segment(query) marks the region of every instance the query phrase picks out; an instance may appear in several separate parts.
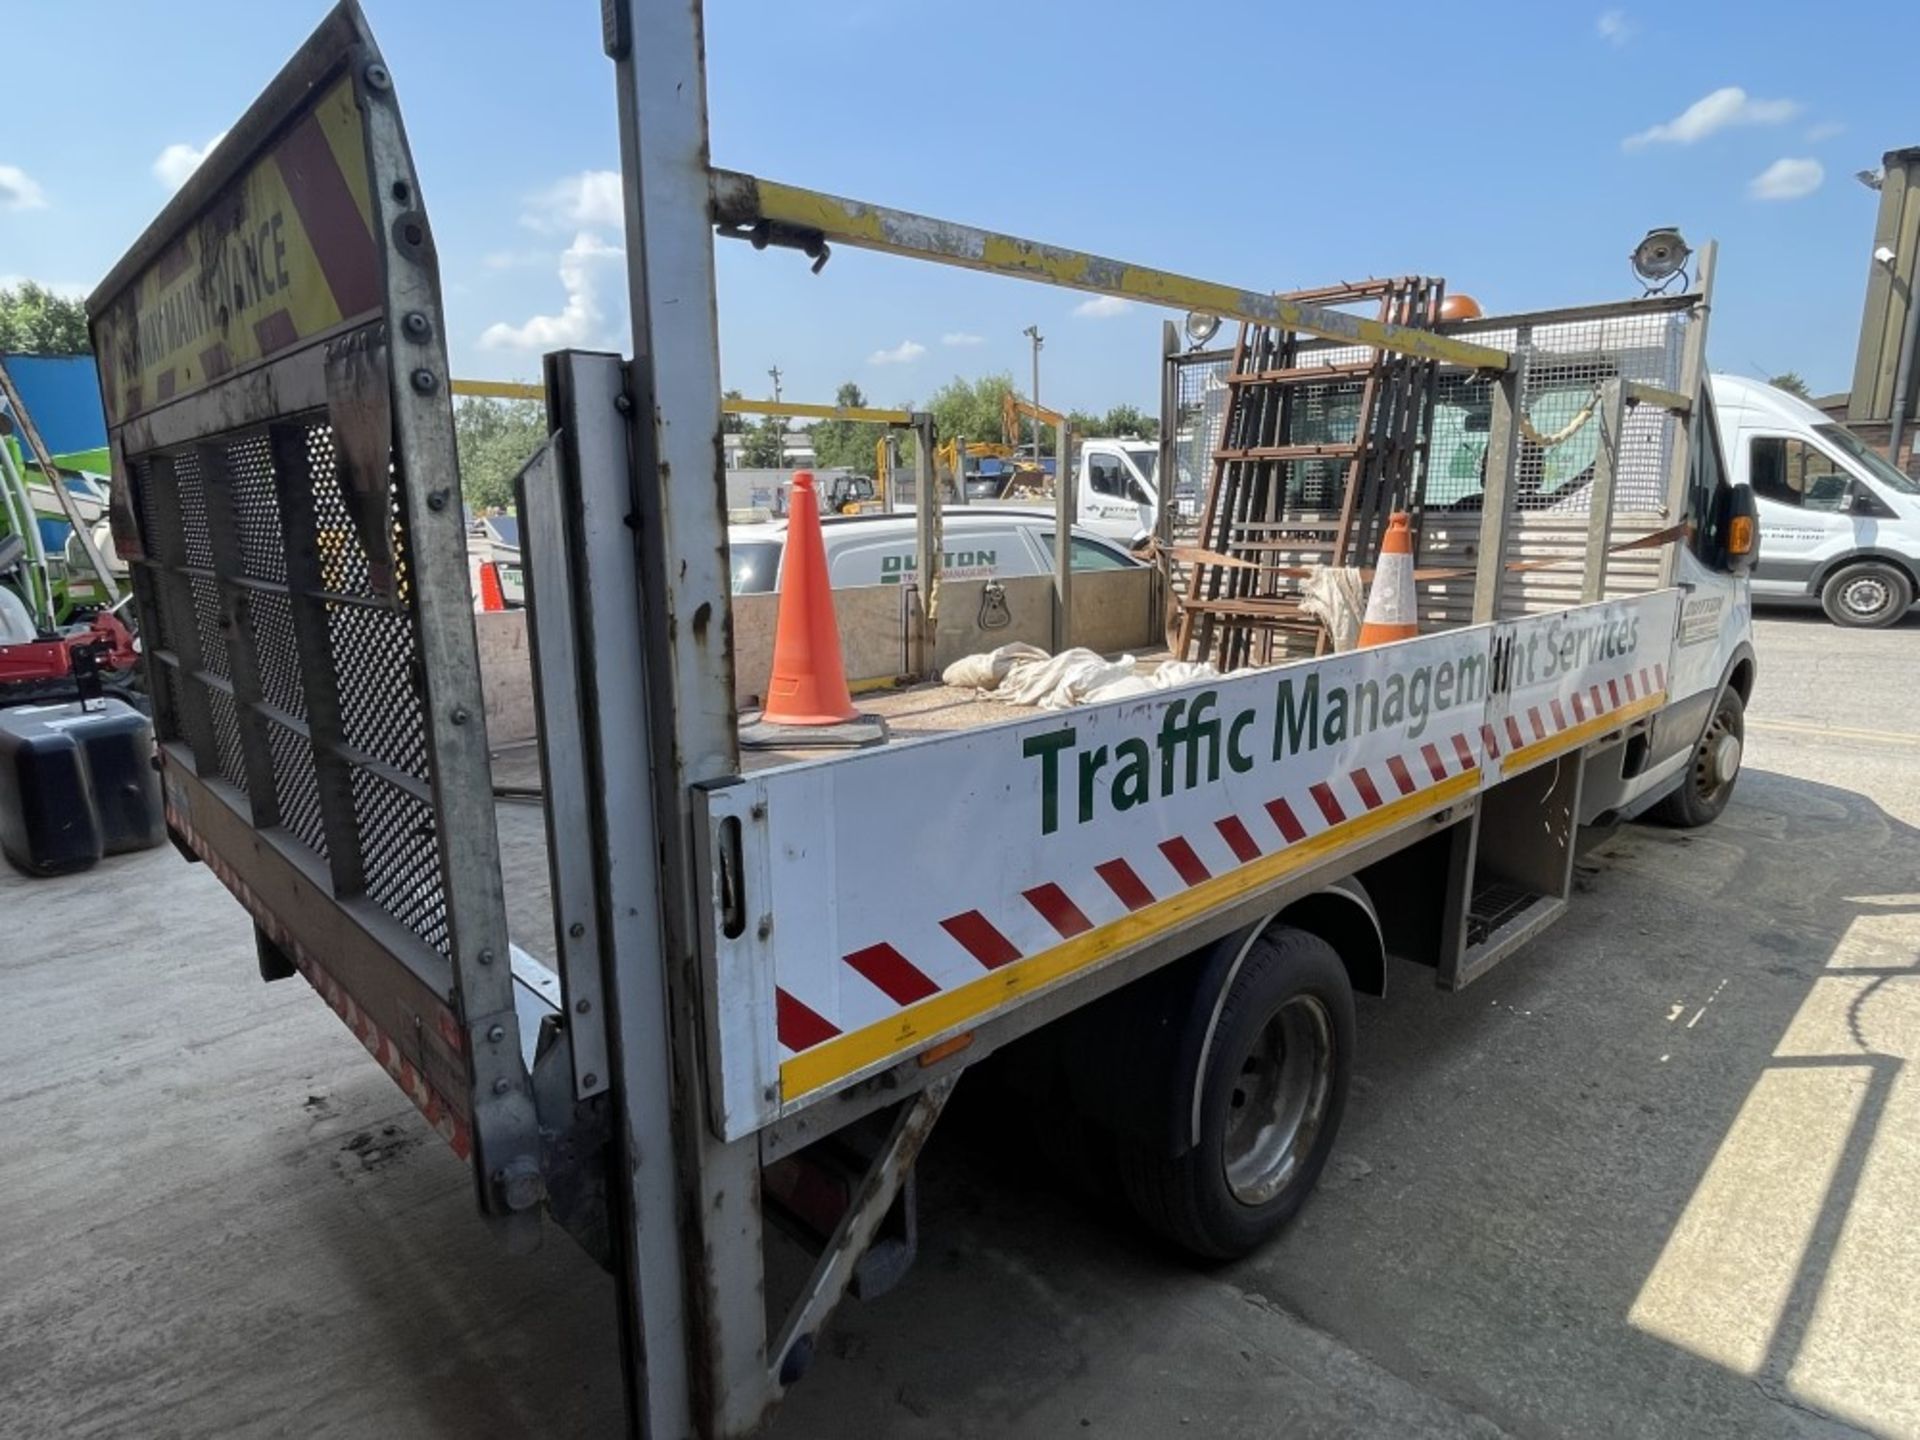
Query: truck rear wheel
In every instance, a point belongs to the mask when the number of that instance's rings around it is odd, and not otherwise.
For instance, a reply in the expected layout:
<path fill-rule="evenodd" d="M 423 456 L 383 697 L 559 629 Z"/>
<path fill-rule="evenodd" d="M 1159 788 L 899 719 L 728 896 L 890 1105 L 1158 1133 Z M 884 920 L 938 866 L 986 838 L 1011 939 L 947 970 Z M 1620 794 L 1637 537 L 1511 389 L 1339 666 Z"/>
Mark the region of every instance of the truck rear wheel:
<path fill-rule="evenodd" d="M 1896 566 L 1880 561 L 1867 561 L 1841 569 L 1826 581 L 1821 590 L 1822 606 L 1829 619 L 1837 625 L 1856 628 L 1881 628 L 1894 624 L 1907 612 L 1914 600 L 1913 586 L 1908 576 Z"/>
<path fill-rule="evenodd" d="M 1346 968 L 1329 943 L 1303 930 L 1276 926 L 1253 941 L 1214 1017 L 1212 995 L 1198 994 L 1184 1024 L 1214 1029 L 1200 1061 L 1198 1142 L 1173 1157 L 1149 1143 L 1125 1143 L 1119 1158 L 1128 1202 L 1146 1224 L 1184 1250 L 1204 1259 L 1231 1259 L 1255 1249 L 1293 1217 L 1311 1191 L 1331 1152 L 1350 1086 L 1355 1040 L 1353 993 Z"/>

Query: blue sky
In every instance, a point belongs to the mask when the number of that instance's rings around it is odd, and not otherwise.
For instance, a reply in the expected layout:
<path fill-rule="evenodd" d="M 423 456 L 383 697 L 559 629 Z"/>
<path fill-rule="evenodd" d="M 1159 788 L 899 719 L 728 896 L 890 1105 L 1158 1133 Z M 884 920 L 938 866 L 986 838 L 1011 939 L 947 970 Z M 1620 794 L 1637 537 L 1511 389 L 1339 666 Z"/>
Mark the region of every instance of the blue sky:
<path fill-rule="evenodd" d="M 1437 273 L 1493 311 L 1540 307 L 1633 294 L 1627 252 L 1656 223 L 1723 244 L 1710 356 L 1715 368 L 1762 374 L 1797 368 L 1820 393 L 1848 386 L 1877 198 L 1852 179 L 1887 149 L 1920 142 L 1913 97 L 1910 6 L 1791 6 L 1365 5 L 1054 3 L 716 0 L 707 7 L 713 149 L 717 164 L 1247 286 L 1282 289 L 1380 273 Z M 561 343 L 629 349 L 610 172 L 618 166 L 612 67 L 599 48 L 598 5 L 365 1 L 396 80 L 441 253 L 456 373 L 504 378 L 537 376 L 539 351 Z M 126 249 L 204 144 L 230 124 L 325 10 L 316 1 L 14 4 L 6 5 L 10 123 L 0 133 L 0 274 L 85 289 Z M 920 399 L 955 373 L 1028 372 L 1027 324 L 1043 330 L 1042 400 L 1087 408 L 1154 403 L 1160 310 L 1082 314 L 1084 296 L 842 250 L 818 278 L 799 257 L 722 243 L 719 268 L 724 382 L 761 396 L 777 363 L 787 399 L 823 398 L 851 378 L 878 404 Z"/>

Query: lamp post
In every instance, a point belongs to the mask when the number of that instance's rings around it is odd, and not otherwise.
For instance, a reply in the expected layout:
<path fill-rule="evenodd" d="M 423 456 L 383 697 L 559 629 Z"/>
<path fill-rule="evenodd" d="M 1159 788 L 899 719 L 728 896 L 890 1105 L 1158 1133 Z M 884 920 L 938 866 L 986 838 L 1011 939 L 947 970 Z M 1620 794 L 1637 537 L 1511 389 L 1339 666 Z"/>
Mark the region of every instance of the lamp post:
<path fill-rule="evenodd" d="M 1037 325 L 1033 324 L 1025 328 L 1022 333 L 1031 340 L 1031 356 L 1032 376 L 1030 398 L 1034 406 L 1038 407 L 1040 403 L 1039 378 L 1039 356 L 1044 344 L 1044 338 Z M 1037 461 L 1040 453 L 1040 429 L 1039 422 L 1036 418 L 1033 422 L 1034 428 L 1035 461 Z"/>

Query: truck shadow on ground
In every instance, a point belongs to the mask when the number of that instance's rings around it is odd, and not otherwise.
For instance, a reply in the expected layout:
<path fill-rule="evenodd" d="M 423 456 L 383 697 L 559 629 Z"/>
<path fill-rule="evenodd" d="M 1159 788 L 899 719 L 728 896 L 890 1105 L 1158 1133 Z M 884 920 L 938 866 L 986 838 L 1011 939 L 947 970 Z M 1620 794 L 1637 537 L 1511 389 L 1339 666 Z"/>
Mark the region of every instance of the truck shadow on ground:
<path fill-rule="evenodd" d="M 843 1311 L 819 1374 L 794 1392 L 777 1434 L 810 1434 L 831 1415 L 863 1414 L 875 1434 L 1041 1434 L 1124 1415 L 1133 1434 L 1190 1420 L 1217 1433 L 1275 1434 L 1277 1397 L 1297 1434 L 1409 1433 L 1394 1379 L 1446 1404 L 1469 1432 L 1583 1436 L 1905 1434 L 1920 1431 L 1912 1269 L 1916 1129 L 1905 1065 L 1920 1035 L 1920 836 L 1861 794 L 1765 772 L 1749 772 L 1728 815 L 1704 832 L 1627 827 L 1581 869 L 1582 898 L 1568 919 L 1464 993 L 1443 995 L 1417 967 L 1397 965 L 1387 1000 L 1362 1003 L 1359 1070 L 1340 1145 L 1315 1198 L 1286 1234 L 1247 1261 L 1203 1275 L 1154 1248 L 1119 1210 L 1059 1175 L 1060 1140 L 974 1106 L 925 1155 L 921 1270 L 894 1296 Z M 1284 1356 L 1241 1355 L 1208 1308 L 1238 1304 L 1253 1337 L 1266 1306 L 1356 1352 L 1351 1367 L 1310 1359 L 1311 1333 Z M 1323 1381 L 1355 1392 L 1320 1410 L 1303 1393 Z M 1300 1383 L 1275 1397 L 1276 1370 Z"/>
<path fill-rule="evenodd" d="M 1920 835 L 1862 794 L 1753 770 L 1720 824 L 1693 834 L 1629 826 L 1581 868 L 1582 897 L 1567 919 L 1464 993 L 1442 995 L 1418 967 L 1395 965 L 1387 999 L 1362 1003 L 1359 1070 L 1340 1144 L 1318 1193 L 1286 1234 L 1243 1263 L 1202 1272 L 1167 1253 L 1057 1159 L 1069 1146 L 984 1086 L 940 1128 L 922 1158 L 922 1256 L 903 1286 L 873 1303 L 844 1305 L 768 1433 L 775 1436 L 1277 1435 L 1812 1436 L 1920 1434 L 1920 1297 L 1914 1294 L 1920 1107 L 1905 1064 L 1920 1040 Z M 303 1206 L 310 1244 L 326 1248 L 377 1353 L 437 1433 L 556 1436 L 612 1433 L 620 1386 L 610 1283 L 557 1232 L 535 1256 L 507 1257 L 474 1218 L 456 1167 L 419 1160 L 373 1187 L 314 1187 Z"/>

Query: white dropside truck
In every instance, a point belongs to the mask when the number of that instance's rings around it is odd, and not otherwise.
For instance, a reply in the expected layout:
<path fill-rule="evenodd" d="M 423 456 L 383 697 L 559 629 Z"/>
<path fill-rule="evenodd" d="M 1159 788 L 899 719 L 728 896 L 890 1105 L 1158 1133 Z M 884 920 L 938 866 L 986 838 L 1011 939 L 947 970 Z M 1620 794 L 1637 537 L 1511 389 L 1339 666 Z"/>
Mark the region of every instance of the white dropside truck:
<path fill-rule="evenodd" d="M 1607 382 L 1599 423 L 1645 413 L 1672 536 L 1650 587 L 1565 608 L 1519 614 L 1504 563 L 1527 421 L 1524 351 L 1397 327 L 711 168 L 698 4 L 608 0 L 605 42 L 618 92 L 635 355 L 555 353 L 544 368 L 552 435 L 521 476 L 522 541 L 541 733 L 541 807 L 496 806 L 476 654 L 435 242 L 389 71 L 357 7 L 334 10 L 89 300 L 114 455 L 114 531 L 133 573 L 172 837 L 217 873 L 254 921 L 262 975 L 310 982 L 471 1169 L 478 1208 L 518 1244 L 564 1228 L 613 1271 L 634 1434 L 744 1436 L 803 1372 L 835 1304 L 884 1289 L 914 1252 L 913 1160 L 962 1073 L 1002 1050 L 1048 1075 L 1086 1141 L 1110 1152 L 1145 1223 L 1201 1257 L 1255 1247 L 1303 1203 L 1335 1142 L 1353 1071 L 1355 995 L 1381 993 L 1389 954 L 1429 967 L 1442 987 L 1468 984 L 1565 907 L 1584 829 L 1657 803 L 1686 824 L 1717 814 L 1736 781 L 1743 701 L 1753 684 L 1745 571 L 1753 556 L 1752 498 L 1726 476 L 1700 377 L 1706 296 L 1660 301 L 1687 321 L 1672 388 Z M 1493 396 L 1472 617 L 1419 638 L 1075 710 L 959 726 L 982 709 L 899 691 L 892 744 L 814 758 L 742 753 L 738 740 L 713 256 L 719 236 L 816 259 L 850 245 L 1409 352 L 1485 380 Z M 921 577 L 939 567 L 938 509 L 918 513 Z M 927 586 L 901 590 L 906 624 L 932 626 Z"/>
<path fill-rule="evenodd" d="M 1076 438 L 1073 488 L 1074 525 L 1135 548 L 1154 536 L 1159 522 L 1161 498 L 1160 465 L 1162 448 L 1154 442 L 1130 438 Z M 1197 481 L 1183 470 L 1172 493 L 1176 514 L 1191 519 L 1197 514 L 1199 497 Z M 992 503 L 1053 510 L 1052 503 L 1012 501 Z"/>
<path fill-rule="evenodd" d="M 1159 445 L 1141 440 L 1091 439 L 1081 442 L 1076 470 L 1076 501 L 1079 525 L 1130 545 L 1137 545 L 1155 534 L 1162 495 L 1158 466 L 1161 457 Z M 1198 493 L 1191 488 L 1183 497 L 1179 485 L 1171 487 L 1175 507 L 1187 502 L 1183 514 L 1197 513 Z"/>

